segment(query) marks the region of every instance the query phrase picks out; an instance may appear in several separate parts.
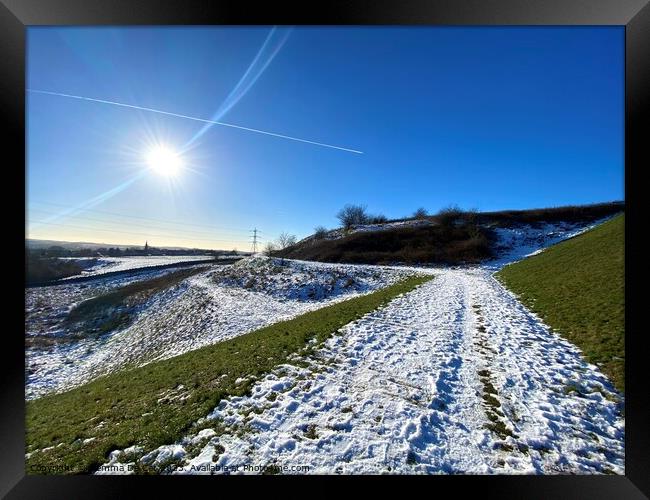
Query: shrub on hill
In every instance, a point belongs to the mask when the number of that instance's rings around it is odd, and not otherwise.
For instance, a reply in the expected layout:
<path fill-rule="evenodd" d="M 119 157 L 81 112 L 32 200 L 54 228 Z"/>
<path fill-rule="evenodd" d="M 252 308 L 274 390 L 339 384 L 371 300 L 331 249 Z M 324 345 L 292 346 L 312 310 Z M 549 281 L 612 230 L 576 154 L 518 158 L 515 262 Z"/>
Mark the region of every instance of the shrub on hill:
<path fill-rule="evenodd" d="M 328 240 L 320 240 L 317 245 L 298 245 L 288 250 L 286 256 L 290 258 L 320 261 L 325 262 L 384 264 L 400 262 L 412 264 L 421 263 L 445 263 L 449 264 L 474 263 L 491 256 L 491 231 L 465 224 L 457 227 L 429 226 L 416 226 L 383 231 L 359 231 L 338 239 Z"/>
<path fill-rule="evenodd" d="M 327 234 L 327 229 L 323 226 L 317 226 L 314 230 L 314 238 L 317 240 L 321 240 L 325 238 Z"/>
<path fill-rule="evenodd" d="M 426 209 L 421 207 L 414 212 L 413 217 L 413 218 L 421 220 L 425 219 L 428 215 L 428 213 Z"/>
<path fill-rule="evenodd" d="M 460 219 L 463 214 L 463 212 L 458 205 L 451 205 L 444 208 L 439 211 L 436 216 L 436 219 L 442 226 L 449 227 L 453 225 Z"/>
<path fill-rule="evenodd" d="M 361 205 L 347 204 L 336 215 L 344 229 L 349 229 L 354 226 L 357 225 L 367 224 L 369 216 L 366 211 L 366 207 Z"/>
<path fill-rule="evenodd" d="M 369 215 L 367 218 L 367 224 L 383 224 L 388 222 L 388 218 L 382 214 L 379 214 L 375 215 Z"/>

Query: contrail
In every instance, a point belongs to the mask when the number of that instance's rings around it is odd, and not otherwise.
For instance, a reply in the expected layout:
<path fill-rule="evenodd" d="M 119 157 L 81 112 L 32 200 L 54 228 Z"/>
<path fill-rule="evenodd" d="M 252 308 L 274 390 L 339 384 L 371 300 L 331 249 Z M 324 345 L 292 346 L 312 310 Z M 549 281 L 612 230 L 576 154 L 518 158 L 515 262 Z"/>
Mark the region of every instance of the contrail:
<path fill-rule="evenodd" d="M 57 96 L 70 98 L 113 105 L 128 108 L 151 112 L 160 114 L 170 116 L 228 127 L 271 136 L 319 146 L 334 149 L 345 151 L 357 154 L 365 154 L 361 151 L 352 149 L 290 136 L 261 130 L 219 121 L 211 120 L 150 108 L 123 103 L 81 96 L 34 89 L 25 89 L 29 92 Z"/>
<path fill-rule="evenodd" d="M 142 171 L 128 178 L 123 182 L 117 186 L 97 196 L 68 209 L 46 218 L 44 221 L 37 221 L 41 224 L 48 224 L 60 219 L 77 213 L 80 211 L 91 208 L 113 197 L 141 178 L 146 174 L 146 171 Z"/>
<path fill-rule="evenodd" d="M 278 28 L 273 27 L 270 31 L 265 40 L 247 69 L 236 85 L 231 91 L 212 117 L 211 120 L 216 121 L 221 120 L 248 92 L 262 75 L 284 45 L 290 35 L 292 28 L 284 32 L 276 43 L 271 53 L 260 63 L 261 59 Z M 210 123 L 203 126 L 188 142 L 184 147 L 189 146 L 199 138 L 214 125 Z"/>

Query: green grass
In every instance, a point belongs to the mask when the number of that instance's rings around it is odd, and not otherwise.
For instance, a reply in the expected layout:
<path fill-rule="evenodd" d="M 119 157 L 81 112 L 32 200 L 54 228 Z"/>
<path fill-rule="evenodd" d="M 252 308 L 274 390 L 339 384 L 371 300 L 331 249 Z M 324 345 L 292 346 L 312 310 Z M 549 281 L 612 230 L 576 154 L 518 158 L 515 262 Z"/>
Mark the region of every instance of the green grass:
<path fill-rule="evenodd" d="M 597 363 L 620 391 L 624 391 L 624 215 L 620 215 L 594 229 L 549 248 L 541 253 L 503 268 L 496 276 L 507 287 L 520 297 L 523 303 L 542 318 L 550 327 L 579 347 L 589 362 Z"/>
<path fill-rule="evenodd" d="M 319 344 L 346 324 L 386 304 L 397 296 L 410 291 L 432 277 L 410 277 L 398 283 L 367 295 L 350 299 L 244 335 L 172 358 L 104 377 L 64 393 L 49 395 L 26 403 L 26 452 L 34 452 L 26 461 L 27 473 L 89 473 L 107 460 L 109 452 L 136 444 L 149 449 L 180 439 L 200 417 L 204 417 L 226 396 L 247 394 L 254 381 L 236 383 L 238 379 L 250 376 L 258 377 L 285 362 L 292 353 L 309 354 L 315 347 L 307 347 L 309 341 L 315 338 Z M 93 441 L 83 445 L 81 440 L 93 437 Z"/>

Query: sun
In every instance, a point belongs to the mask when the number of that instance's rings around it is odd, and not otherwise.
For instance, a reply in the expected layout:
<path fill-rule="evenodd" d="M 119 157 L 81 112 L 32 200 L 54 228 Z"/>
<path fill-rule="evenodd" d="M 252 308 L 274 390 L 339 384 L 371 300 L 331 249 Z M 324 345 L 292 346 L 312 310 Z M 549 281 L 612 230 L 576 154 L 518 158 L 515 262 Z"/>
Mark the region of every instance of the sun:
<path fill-rule="evenodd" d="M 178 174 L 182 168 L 182 159 L 176 152 L 164 146 L 156 146 L 147 153 L 146 158 L 147 163 L 152 170 L 161 175 L 167 177 L 172 177 Z"/>

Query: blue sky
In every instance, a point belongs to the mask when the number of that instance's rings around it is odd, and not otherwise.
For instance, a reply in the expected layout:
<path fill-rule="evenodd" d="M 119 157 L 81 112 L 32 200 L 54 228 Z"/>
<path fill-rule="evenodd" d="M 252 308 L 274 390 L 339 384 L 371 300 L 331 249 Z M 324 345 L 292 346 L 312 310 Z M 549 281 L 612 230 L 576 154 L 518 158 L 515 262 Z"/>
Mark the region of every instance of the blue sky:
<path fill-rule="evenodd" d="M 226 101 L 268 37 L 271 27 L 148 27 L 128 28 L 28 27 L 27 88 L 113 101 L 211 120 L 225 101 L 233 106 L 218 119 L 229 123 L 361 151 L 363 155 L 217 125 L 203 132 L 181 156 L 185 168 L 172 180 L 152 172 L 144 158 L 155 143 L 180 152 L 205 123 L 125 107 L 46 94 L 27 93 L 27 194 L 28 236 L 34 238 L 133 244 L 250 249 L 248 230 L 257 227 L 268 241 L 283 231 L 306 237 L 316 225 L 336 226 L 335 214 L 345 203 L 359 203 L 390 218 L 404 217 L 422 205 L 432 213 L 450 204 L 482 210 L 529 208 L 608 201 L 624 198 L 624 31 L 622 27 L 481 28 L 439 27 L 316 27 L 277 28 L 244 84 L 279 49 L 249 89 L 240 86 L 239 99 Z"/>

